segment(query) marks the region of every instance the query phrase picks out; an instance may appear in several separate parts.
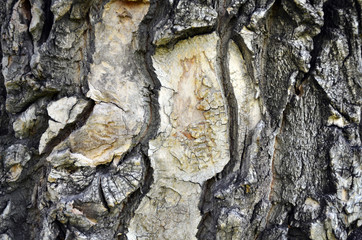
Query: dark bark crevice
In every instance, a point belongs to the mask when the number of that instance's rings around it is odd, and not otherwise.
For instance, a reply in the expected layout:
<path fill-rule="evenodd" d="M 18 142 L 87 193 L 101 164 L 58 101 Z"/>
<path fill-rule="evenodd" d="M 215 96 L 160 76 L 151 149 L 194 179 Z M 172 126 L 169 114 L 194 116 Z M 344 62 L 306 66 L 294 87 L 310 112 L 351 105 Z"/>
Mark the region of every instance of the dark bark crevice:
<path fill-rule="evenodd" d="M 54 223 L 54 225 L 58 228 L 59 232 L 56 238 L 56 240 L 64 240 L 66 237 L 67 230 L 65 225 L 64 227 L 64 223 L 63 225 L 59 220 L 55 220 Z"/>
<path fill-rule="evenodd" d="M 118 226 L 116 229 L 114 239 L 127 240 L 128 227 L 132 218 L 133 218 L 138 207 L 142 200 L 146 195 L 149 191 L 153 182 L 153 171 L 150 160 L 147 154 L 148 146 L 142 145 L 144 146 L 140 146 L 141 152 L 144 164 L 144 179 L 142 183 L 140 188 L 139 188 L 128 197 L 123 204 L 122 208 L 117 218 L 119 221 Z"/>
<path fill-rule="evenodd" d="M 51 10 L 51 7 L 52 1 L 46 0 L 44 1 L 43 10 L 45 19 L 40 39 L 38 44 L 39 46 L 46 42 L 49 37 L 50 34 L 53 26 L 54 16 L 54 15 Z"/>
<path fill-rule="evenodd" d="M 351 228 L 350 234 L 349 232 L 348 236 L 347 240 L 360 240 L 362 235 L 362 226 L 358 227 Z"/>
<path fill-rule="evenodd" d="M 299 96 L 300 89 L 304 82 L 308 80 L 309 77 L 313 77 L 316 69 L 317 62 L 323 49 L 323 43 L 333 39 L 332 31 L 339 28 L 339 19 L 337 10 L 341 8 L 352 8 L 351 3 L 347 0 L 340 1 L 338 0 L 329 0 L 324 3 L 323 8 L 324 15 L 323 18 L 323 25 L 321 28 L 320 33 L 313 37 L 313 48 L 311 52 L 310 51 L 311 58 L 309 71 L 305 74 L 300 82 L 297 81 L 295 85 L 295 91 Z M 350 39 L 351 41 L 351 34 L 352 29 L 351 29 L 345 33 L 350 35 L 348 39 L 349 57 L 352 53 L 352 49 Z"/>
<path fill-rule="evenodd" d="M 110 209 L 111 209 L 106 200 L 105 194 L 103 190 L 101 180 L 102 182 L 101 177 L 97 180 L 99 181 L 98 186 L 98 193 L 100 197 L 101 202 L 104 208 L 107 209 L 107 212 L 110 213 Z"/>
<path fill-rule="evenodd" d="M 237 46 L 245 62 L 247 69 L 248 75 L 252 81 L 256 84 L 257 84 L 257 80 L 255 79 L 254 72 L 254 68 L 252 63 L 253 61 L 253 54 L 248 48 L 245 43 L 244 39 L 238 34 L 235 32 L 234 31 L 231 38 Z"/>
<path fill-rule="evenodd" d="M 199 205 L 200 212 L 203 216 L 199 224 L 197 236 L 198 239 L 216 239 L 216 230 L 218 216 L 220 215 L 221 208 L 216 207 L 218 204 L 214 198 L 214 194 L 220 186 L 233 179 L 232 175 L 234 175 L 233 170 L 234 166 L 239 162 L 242 161 L 238 147 L 239 132 L 238 119 L 238 107 L 232 84 L 231 84 L 227 58 L 228 54 L 229 41 L 232 39 L 233 31 L 237 23 L 237 16 L 229 15 L 226 10 L 229 1 L 218 1 L 218 20 L 216 29 L 219 37 L 217 44 L 217 72 L 221 81 L 223 93 L 226 100 L 226 109 L 228 117 L 229 138 L 228 141 L 229 143 L 230 159 L 222 171 L 213 178 L 209 179 L 203 184 L 201 197 Z"/>
<path fill-rule="evenodd" d="M 79 115 L 79 118 L 74 121 L 73 123 L 69 124 L 68 124 L 61 130 L 60 131 L 57 137 L 49 141 L 49 142 L 44 149 L 42 154 L 41 155 L 41 156 L 45 156 L 49 155 L 56 146 L 63 141 L 74 131 L 80 128 L 84 125 L 91 114 L 95 105 L 94 101 L 93 100 L 89 100 L 88 104 L 84 109 Z"/>
<path fill-rule="evenodd" d="M 155 51 L 155 47 L 152 43 L 154 36 L 154 29 L 157 24 L 167 12 L 168 1 L 162 1 L 152 0 L 148 12 L 141 22 L 138 32 L 140 37 L 138 39 L 140 48 L 136 51 L 136 59 L 144 68 L 141 72 L 145 75 L 148 80 L 149 103 L 149 120 L 146 132 L 140 139 L 140 144 L 134 148 L 137 152 L 141 153 L 144 164 L 144 179 L 140 187 L 127 198 L 123 204 L 123 206 L 119 213 L 117 226 L 114 238 L 123 240 L 127 239 L 128 228 L 131 220 L 135 214 L 135 212 L 142 200 L 150 190 L 153 182 L 153 170 L 151 166 L 151 161 L 148 156 L 149 141 L 156 137 L 157 131 L 159 127 L 160 121 L 159 111 L 160 107 L 158 100 L 159 92 L 161 85 L 153 67 L 152 60 L 152 56 Z"/>
<path fill-rule="evenodd" d="M 228 55 L 228 51 L 229 43 L 231 39 L 233 30 L 237 22 L 237 18 L 226 15 L 220 15 L 218 22 L 218 27 L 217 31 L 220 38 L 217 44 L 217 64 L 219 72 L 219 77 L 222 81 L 222 85 L 223 93 L 227 102 L 226 103 L 226 109 L 228 117 L 229 137 L 230 156 L 230 160 L 224 168 L 220 175 L 222 177 L 224 177 L 230 173 L 235 165 L 241 158 L 238 147 L 238 141 L 239 137 L 238 130 L 238 108 L 237 101 L 235 96 L 233 87 L 230 80 L 230 76 L 227 59 Z M 225 12 L 226 6 L 219 6 L 221 14 L 226 14 Z"/>

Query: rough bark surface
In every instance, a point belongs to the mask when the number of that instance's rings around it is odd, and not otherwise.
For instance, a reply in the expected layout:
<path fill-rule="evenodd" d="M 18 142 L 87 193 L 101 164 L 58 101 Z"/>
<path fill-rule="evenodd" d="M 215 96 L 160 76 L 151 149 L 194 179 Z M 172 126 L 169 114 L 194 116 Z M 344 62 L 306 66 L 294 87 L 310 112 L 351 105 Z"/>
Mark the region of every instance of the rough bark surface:
<path fill-rule="evenodd" d="M 353 240 L 362 239 L 362 147 L 361 143 L 362 69 L 362 0 L 45 0 L 4 0 L 0 5 L 1 42 L 0 109 L 0 240 L 33 239 L 251 239 L 270 240 L 274 239 Z"/>

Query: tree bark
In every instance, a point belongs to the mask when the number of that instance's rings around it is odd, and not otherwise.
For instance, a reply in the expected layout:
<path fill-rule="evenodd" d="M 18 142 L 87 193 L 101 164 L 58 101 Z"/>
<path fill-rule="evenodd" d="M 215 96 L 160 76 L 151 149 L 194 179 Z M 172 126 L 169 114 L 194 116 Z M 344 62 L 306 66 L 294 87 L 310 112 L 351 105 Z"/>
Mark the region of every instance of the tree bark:
<path fill-rule="evenodd" d="M 361 35 L 362 31 L 361 0 L 77 0 L 4 0 L 0 7 L 1 40 L 0 115 L 0 239 L 267 239 L 342 239 L 355 240 L 362 239 L 362 147 L 361 143 L 362 63 Z"/>

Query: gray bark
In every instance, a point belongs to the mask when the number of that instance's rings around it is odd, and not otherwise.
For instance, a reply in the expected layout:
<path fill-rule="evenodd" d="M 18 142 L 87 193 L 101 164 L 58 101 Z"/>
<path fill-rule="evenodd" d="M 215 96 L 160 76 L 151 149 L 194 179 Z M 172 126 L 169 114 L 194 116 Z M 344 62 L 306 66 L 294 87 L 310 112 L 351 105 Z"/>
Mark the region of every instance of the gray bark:
<path fill-rule="evenodd" d="M 0 239 L 311 239 L 362 239 L 362 147 L 361 143 L 362 65 L 362 0 L 81 0 L 4 0 L 0 7 L 1 42 L 0 109 Z"/>

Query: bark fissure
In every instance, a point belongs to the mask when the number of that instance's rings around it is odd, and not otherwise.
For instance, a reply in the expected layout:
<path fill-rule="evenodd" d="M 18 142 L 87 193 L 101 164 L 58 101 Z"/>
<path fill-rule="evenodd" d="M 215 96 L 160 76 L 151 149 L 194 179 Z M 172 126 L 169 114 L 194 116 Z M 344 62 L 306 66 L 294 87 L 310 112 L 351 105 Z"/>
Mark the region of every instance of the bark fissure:
<path fill-rule="evenodd" d="M 91 114 L 93 110 L 95 104 L 93 100 L 89 100 L 88 104 L 80 114 L 78 119 L 77 119 L 72 123 L 66 125 L 59 133 L 56 138 L 52 139 L 46 146 L 43 151 L 41 155 L 42 157 L 46 158 L 58 144 L 62 142 L 74 131 L 80 128 L 84 125 Z"/>
<path fill-rule="evenodd" d="M 242 161 L 238 142 L 239 136 L 238 131 L 238 113 L 237 102 L 230 79 L 227 60 L 228 54 L 228 48 L 236 22 L 236 17 L 230 16 L 226 13 L 227 1 L 218 1 L 218 21 L 217 30 L 219 38 L 217 45 L 217 65 L 219 77 L 222 83 L 224 98 L 227 104 L 226 108 L 228 116 L 229 139 L 230 159 L 222 171 L 213 178 L 210 179 L 204 184 L 200 201 L 199 206 L 201 213 L 203 216 L 201 222 L 199 223 L 197 236 L 199 240 L 212 237 L 216 239 L 216 223 L 217 219 L 220 214 L 220 210 L 216 208 L 217 204 L 214 204 L 214 194 L 217 190 L 217 185 L 225 181 L 233 174 L 232 170 L 237 163 Z M 211 202 L 213 207 L 209 207 Z"/>
<path fill-rule="evenodd" d="M 148 88 L 147 88 L 149 96 L 149 108 L 150 117 L 146 132 L 140 141 L 140 145 L 136 148 L 141 153 L 144 163 L 144 177 L 140 187 L 127 198 L 117 218 L 119 221 L 114 238 L 126 240 L 129 226 L 131 220 L 134 216 L 136 211 L 142 200 L 150 190 L 153 182 L 153 170 L 151 166 L 151 162 L 148 155 L 149 145 L 149 141 L 155 138 L 160 124 L 160 120 L 159 111 L 160 107 L 158 101 L 161 84 L 154 70 L 152 62 L 152 56 L 155 51 L 155 47 L 152 42 L 154 37 L 153 30 L 158 21 L 161 17 L 165 3 L 159 1 L 155 1 L 150 4 L 148 12 L 144 17 L 139 27 L 138 31 L 140 35 L 138 39 L 140 48 L 137 53 L 139 62 L 145 67 L 144 74 L 150 79 Z"/>
<path fill-rule="evenodd" d="M 106 200 L 106 198 L 104 192 L 102 188 L 101 177 L 99 180 L 98 187 L 98 191 L 100 198 L 101 201 L 103 206 L 106 208 L 108 212 L 110 212 L 110 208 Z"/>
<path fill-rule="evenodd" d="M 47 39 L 48 39 L 52 29 L 54 19 L 54 15 L 51 10 L 51 1 L 44 1 L 43 9 L 45 18 L 43 27 L 40 39 L 39 40 L 39 46 L 47 41 Z"/>
<path fill-rule="evenodd" d="M 144 175 L 144 179 L 140 188 L 136 191 L 130 195 L 124 203 L 122 210 L 118 217 L 119 221 L 116 233 L 115 238 L 123 240 L 127 240 L 128 226 L 129 228 L 130 221 L 133 217 L 138 207 L 142 200 L 146 195 L 149 191 L 153 182 L 153 170 L 151 166 L 150 160 L 144 151 L 148 152 L 148 146 L 143 146 L 141 151 L 144 161 L 144 168 L 145 170 Z"/>

